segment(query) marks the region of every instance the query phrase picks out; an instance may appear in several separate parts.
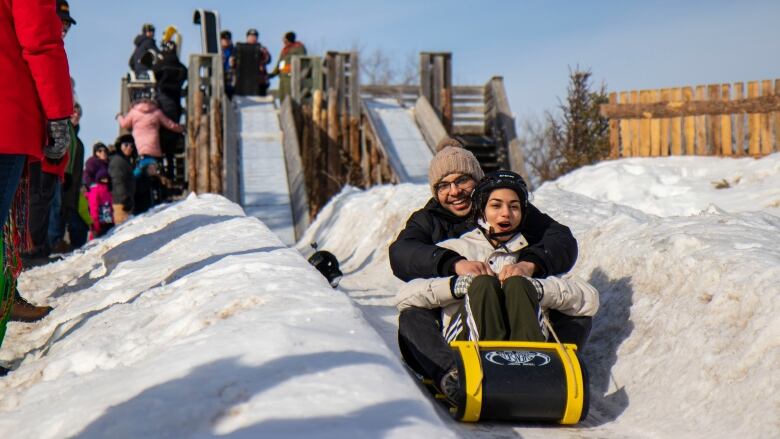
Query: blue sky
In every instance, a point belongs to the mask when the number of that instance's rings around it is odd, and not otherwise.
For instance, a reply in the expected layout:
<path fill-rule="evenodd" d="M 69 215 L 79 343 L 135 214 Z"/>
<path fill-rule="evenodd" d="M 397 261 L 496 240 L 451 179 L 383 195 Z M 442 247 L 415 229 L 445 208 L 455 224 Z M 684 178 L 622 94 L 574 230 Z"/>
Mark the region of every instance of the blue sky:
<path fill-rule="evenodd" d="M 592 69 L 596 83 L 603 81 L 613 91 L 780 78 L 780 1 L 733 2 L 631 1 L 408 1 L 376 2 L 351 0 L 276 2 L 221 0 L 202 1 L 176 0 L 163 1 L 69 0 L 73 17 L 78 20 L 65 41 L 78 96 L 85 110 L 80 137 L 88 147 L 95 141 L 113 141 L 118 131 L 113 117 L 119 110 L 119 80 L 126 72 L 133 41 L 144 21 L 156 24 L 158 39 L 164 26 L 175 25 L 184 36 L 182 61 L 187 64 L 188 53 L 199 52 L 199 28 L 192 24 L 192 12 L 197 8 L 219 10 L 223 29 L 230 29 L 238 42 L 250 26 L 259 29 L 261 42 L 270 48 L 275 60 L 281 47 L 281 35 L 294 29 L 312 54 L 361 46 L 367 54 L 378 48 L 393 56 L 401 70 L 409 55 L 422 51 L 449 51 L 453 53 L 453 77 L 455 84 L 483 84 L 493 75 L 503 75 L 512 109 L 519 120 L 535 117 L 556 106 L 565 93 L 569 65 Z"/>

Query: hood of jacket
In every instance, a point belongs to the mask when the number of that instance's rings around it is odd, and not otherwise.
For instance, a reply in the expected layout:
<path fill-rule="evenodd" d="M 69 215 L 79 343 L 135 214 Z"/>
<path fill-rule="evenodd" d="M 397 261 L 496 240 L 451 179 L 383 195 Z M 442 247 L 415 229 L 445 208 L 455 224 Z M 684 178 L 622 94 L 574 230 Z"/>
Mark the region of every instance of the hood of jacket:
<path fill-rule="evenodd" d="M 134 105 L 133 108 L 143 113 L 149 113 L 153 112 L 158 109 L 157 105 L 150 102 L 141 102 Z"/>

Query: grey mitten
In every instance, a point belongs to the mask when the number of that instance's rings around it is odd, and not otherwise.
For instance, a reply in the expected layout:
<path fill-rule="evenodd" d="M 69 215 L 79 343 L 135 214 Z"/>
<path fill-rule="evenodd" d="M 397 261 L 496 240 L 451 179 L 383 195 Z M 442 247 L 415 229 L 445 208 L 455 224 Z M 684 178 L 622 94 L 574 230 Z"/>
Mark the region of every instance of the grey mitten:
<path fill-rule="evenodd" d="M 63 158 L 69 148 L 71 141 L 71 136 L 70 121 L 68 117 L 63 119 L 53 120 L 47 120 L 47 126 L 48 142 L 43 150 L 45 157 L 51 160 L 57 161 Z"/>
<path fill-rule="evenodd" d="M 452 296 L 456 299 L 461 299 L 466 296 L 466 295 L 474 277 L 474 275 L 470 274 L 465 275 L 456 277 L 451 282 L 451 292 Z"/>

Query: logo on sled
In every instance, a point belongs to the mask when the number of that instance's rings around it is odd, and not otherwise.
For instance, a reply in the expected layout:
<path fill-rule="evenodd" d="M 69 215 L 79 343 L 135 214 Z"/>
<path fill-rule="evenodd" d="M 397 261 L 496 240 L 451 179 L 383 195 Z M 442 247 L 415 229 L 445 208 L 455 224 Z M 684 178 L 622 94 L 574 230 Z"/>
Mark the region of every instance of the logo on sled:
<path fill-rule="evenodd" d="M 540 352 L 528 351 L 491 351 L 486 353 L 485 354 L 485 359 L 497 365 L 504 366 L 543 366 L 550 363 L 551 359 L 548 355 Z"/>

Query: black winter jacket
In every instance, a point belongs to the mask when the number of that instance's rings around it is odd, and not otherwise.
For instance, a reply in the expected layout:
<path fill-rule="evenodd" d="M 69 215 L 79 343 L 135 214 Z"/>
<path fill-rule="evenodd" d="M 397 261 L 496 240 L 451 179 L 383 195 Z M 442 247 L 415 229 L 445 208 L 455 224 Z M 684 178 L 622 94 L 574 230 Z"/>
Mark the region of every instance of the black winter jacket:
<path fill-rule="evenodd" d="M 402 280 L 407 281 L 418 278 L 428 278 L 454 275 L 454 264 L 464 258 L 455 252 L 434 245 L 444 240 L 458 237 L 475 226 L 466 218 L 455 216 L 432 198 L 424 208 L 413 213 L 408 220 L 406 225 L 389 249 L 390 264 L 394 275 Z M 521 251 L 518 260 L 532 262 L 537 266 L 534 276 L 543 277 L 565 273 L 573 267 L 578 253 L 576 240 L 568 227 L 560 224 L 529 203 L 520 230 L 530 245 Z"/>
<path fill-rule="evenodd" d="M 181 104 L 182 88 L 187 79 L 187 69 L 179 60 L 175 52 L 172 51 L 164 54 L 162 59 L 156 64 L 153 69 L 157 83 L 158 99 L 161 109 L 166 116 L 178 123 L 182 112 Z"/>
<path fill-rule="evenodd" d="M 135 195 L 135 179 L 133 173 L 133 166 L 130 159 L 120 152 L 117 152 L 110 157 L 108 170 L 112 183 L 111 188 L 113 202 L 116 204 L 121 204 L 126 212 L 131 212 L 133 208 Z"/>
<path fill-rule="evenodd" d="M 159 50 L 154 39 L 146 36 L 142 34 L 135 37 L 134 42 L 135 48 L 128 62 L 129 67 L 137 74 L 148 70 L 149 66 L 144 65 L 141 61 L 145 54 L 151 50 L 156 54 L 158 54 Z"/>

